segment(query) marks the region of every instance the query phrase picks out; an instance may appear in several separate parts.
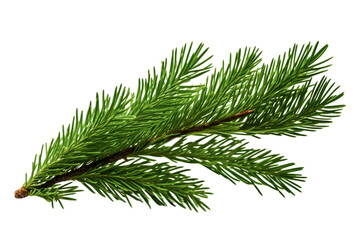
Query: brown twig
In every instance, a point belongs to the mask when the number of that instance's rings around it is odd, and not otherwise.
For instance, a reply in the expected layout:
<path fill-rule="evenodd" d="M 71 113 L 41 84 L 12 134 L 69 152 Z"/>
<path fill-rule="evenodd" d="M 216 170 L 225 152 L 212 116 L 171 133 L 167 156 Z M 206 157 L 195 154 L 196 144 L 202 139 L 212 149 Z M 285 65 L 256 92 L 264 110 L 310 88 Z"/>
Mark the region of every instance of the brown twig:
<path fill-rule="evenodd" d="M 116 153 L 101 159 L 93 162 L 87 165 L 84 165 L 79 168 L 63 174 L 61 175 L 57 175 L 47 182 L 43 184 L 38 186 L 34 186 L 34 188 L 39 189 L 50 187 L 59 182 L 71 180 L 75 177 L 83 174 L 89 170 L 99 166 L 102 166 L 116 161 L 120 159 L 126 159 L 127 156 L 135 152 L 135 145 L 128 148 Z M 247 110 L 224 119 L 218 120 L 208 124 L 208 123 L 203 124 L 189 128 L 173 132 L 169 134 L 169 137 L 160 141 L 166 141 L 171 140 L 174 138 L 189 134 L 195 132 L 199 132 L 225 122 L 229 122 L 245 116 L 254 112 L 253 110 Z M 23 187 L 15 191 L 15 198 L 23 198 L 29 196 L 29 191 Z M 149 143 L 155 139 L 151 139 L 147 142 Z"/>

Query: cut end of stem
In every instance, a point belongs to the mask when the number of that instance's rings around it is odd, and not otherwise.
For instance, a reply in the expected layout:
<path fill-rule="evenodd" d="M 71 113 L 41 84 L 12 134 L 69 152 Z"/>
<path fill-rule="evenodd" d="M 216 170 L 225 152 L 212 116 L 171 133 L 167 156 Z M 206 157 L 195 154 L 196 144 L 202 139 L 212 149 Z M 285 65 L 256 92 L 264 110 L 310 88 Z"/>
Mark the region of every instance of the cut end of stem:
<path fill-rule="evenodd" d="M 28 196 L 29 196 L 29 191 L 23 187 L 21 187 L 21 188 L 15 191 L 15 198 L 24 198 Z"/>

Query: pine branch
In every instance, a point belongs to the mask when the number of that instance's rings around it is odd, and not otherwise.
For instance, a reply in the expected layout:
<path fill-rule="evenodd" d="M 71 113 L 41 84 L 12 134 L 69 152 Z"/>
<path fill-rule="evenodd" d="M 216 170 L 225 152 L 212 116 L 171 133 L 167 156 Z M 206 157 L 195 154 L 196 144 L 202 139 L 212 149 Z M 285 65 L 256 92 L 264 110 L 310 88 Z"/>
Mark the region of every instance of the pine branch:
<path fill-rule="evenodd" d="M 236 134 L 256 136 L 263 134 L 302 136 L 304 131 L 314 131 L 328 125 L 334 117 L 338 117 L 344 105 L 333 104 L 343 96 L 331 81 L 324 77 L 319 81 L 313 80 L 316 76 L 325 72 L 329 66 L 328 59 L 320 60 L 328 46 L 319 48 L 317 43 L 305 45 L 299 50 L 296 44 L 288 52 L 267 64 L 258 67 L 261 53 L 257 48 L 245 48 L 245 51 L 239 50 L 234 56 L 230 55 L 229 62 L 213 72 L 207 79 L 205 84 L 191 85 L 190 81 L 210 71 L 211 67 L 208 63 L 211 57 L 205 57 L 208 50 L 203 48 L 203 43 L 193 50 L 192 44 L 173 51 L 169 62 L 165 59 L 161 64 L 160 71 L 152 70 L 145 79 L 140 79 L 136 93 L 132 93 L 120 85 L 111 97 L 102 92 L 101 98 L 97 93 L 95 103 L 91 103 L 86 113 L 77 110 L 72 122 L 67 128 L 63 127 L 57 137 L 43 146 L 39 155 L 35 157 L 29 179 L 26 174 L 24 185 L 15 192 L 15 197 L 39 196 L 52 203 L 57 202 L 63 207 L 61 200 L 74 200 L 73 195 L 80 191 L 68 181 L 78 181 L 91 191 L 108 198 L 131 203 L 130 198 L 150 204 L 150 200 L 159 205 L 176 205 L 195 210 L 208 208 L 202 200 L 210 194 L 200 180 L 184 175 L 185 169 L 165 163 L 155 163 L 151 157 L 163 157 L 175 162 L 183 162 L 200 164 L 234 183 L 241 182 L 253 185 L 260 193 L 259 186 L 264 185 L 281 193 L 286 192 L 293 194 L 301 188 L 298 183 L 304 181 L 304 177 L 299 173 L 302 168 L 286 162 L 284 157 L 264 149 L 252 149 L 246 147 L 247 143 L 232 136 Z M 204 137 L 192 142 L 187 139 L 188 135 L 200 135 Z"/>
<path fill-rule="evenodd" d="M 320 82 L 311 85 L 311 81 L 309 81 L 303 85 L 297 88 L 294 88 L 272 99 L 269 105 L 262 108 L 262 110 L 253 115 L 248 117 L 239 130 L 240 131 L 247 134 L 268 134 L 293 136 L 304 136 L 303 131 L 314 131 L 326 127 L 330 123 L 332 118 L 340 116 L 341 110 L 345 105 L 332 105 L 332 103 L 342 97 L 344 93 L 336 94 L 338 87 L 334 88 L 334 84 L 330 84 L 330 80 L 323 77 Z"/>
<path fill-rule="evenodd" d="M 150 198 L 157 204 L 163 206 L 167 205 L 166 201 L 173 206 L 178 205 L 184 208 L 187 207 L 190 209 L 197 210 L 197 208 L 208 209 L 207 205 L 201 201 L 201 198 L 207 198 L 208 193 L 206 188 L 202 186 L 202 181 L 188 177 L 182 173 L 188 170 L 179 167 L 171 166 L 167 163 L 160 163 L 150 164 L 154 161 L 144 160 L 146 161 L 128 159 L 116 164 L 109 165 L 98 168 L 94 168 L 82 175 L 77 176 L 75 179 L 80 182 L 95 194 L 95 191 L 104 197 L 106 197 L 113 201 L 113 198 L 131 204 L 129 197 L 137 201 L 144 202 L 150 207 Z"/>
<path fill-rule="evenodd" d="M 187 137 L 184 136 L 170 146 L 159 144 L 137 153 L 139 157 L 143 155 L 157 157 L 165 157 L 173 161 L 178 162 L 195 163 L 200 164 L 231 181 L 233 183 L 240 181 L 254 186 L 261 193 L 257 185 L 264 185 L 276 190 L 283 196 L 282 189 L 289 193 L 294 194 L 291 188 L 300 192 L 300 186 L 295 182 L 304 181 L 304 177 L 297 173 L 302 169 L 301 167 L 291 168 L 295 163 L 283 163 L 287 159 L 277 154 L 270 154 L 271 152 L 264 149 L 250 149 L 246 148 L 247 142 L 233 138 L 223 138 L 208 136 L 203 137 L 193 142 L 187 142 Z"/>
<path fill-rule="evenodd" d="M 133 146 L 126 149 L 91 163 L 87 165 L 82 165 L 81 167 L 66 173 L 56 176 L 50 180 L 38 186 L 34 186 L 35 189 L 41 189 L 46 188 L 52 186 L 57 183 L 70 180 L 74 180 L 78 176 L 80 176 L 90 170 L 102 166 L 115 162 L 121 159 L 127 159 L 127 157 L 135 152 L 136 147 Z M 245 116 L 253 112 L 251 109 L 246 111 L 242 112 L 228 118 L 217 121 L 210 124 L 205 124 L 197 126 L 187 129 L 168 134 L 165 138 L 162 139 L 163 142 L 167 142 L 174 138 L 178 137 L 192 133 L 202 131 L 206 129 L 220 124 L 226 122 Z M 22 194 L 18 194 L 17 198 L 22 198 L 21 196 L 26 197 L 28 193 L 24 193 Z M 156 139 L 149 139 L 148 143 L 152 142 Z"/>

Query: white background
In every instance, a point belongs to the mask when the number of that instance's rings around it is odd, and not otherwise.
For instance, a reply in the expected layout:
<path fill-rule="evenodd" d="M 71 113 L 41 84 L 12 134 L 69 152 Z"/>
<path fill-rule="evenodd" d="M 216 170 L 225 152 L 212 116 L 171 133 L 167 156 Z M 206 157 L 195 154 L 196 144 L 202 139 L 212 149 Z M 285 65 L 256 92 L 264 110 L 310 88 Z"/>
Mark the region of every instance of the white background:
<path fill-rule="evenodd" d="M 359 198 L 359 118 L 359 80 L 359 25 L 360 21 L 358 1 L 158 1 L 0 1 L 0 147 L 1 153 L 0 196 L 0 239 L 238 239 L 360 239 Z M 330 44 L 326 56 L 334 56 L 331 69 L 326 74 L 339 84 L 346 96 L 338 102 L 347 105 L 341 117 L 334 120 L 330 127 L 301 138 L 275 137 L 265 137 L 260 140 L 250 139 L 252 146 L 271 149 L 286 156 L 291 161 L 305 167 L 303 172 L 308 178 L 304 184 L 302 193 L 284 198 L 274 191 L 263 188 L 264 197 L 259 196 L 253 187 L 242 184 L 234 185 L 220 177 L 196 166 L 191 166 L 193 176 L 203 178 L 214 194 L 205 202 L 211 207 L 210 211 L 197 213 L 177 207 L 160 207 L 153 205 L 152 210 L 137 202 L 132 208 L 121 202 L 113 202 L 85 191 L 77 195 L 78 202 L 64 202 L 65 210 L 58 207 L 52 209 L 49 203 L 35 196 L 20 200 L 14 198 L 14 191 L 23 185 L 25 172 L 29 172 L 34 155 L 39 152 L 41 144 L 56 136 L 62 124 L 70 122 L 76 107 L 84 110 L 97 91 L 104 89 L 110 93 L 121 82 L 135 91 L 138 77 L 145 77 L 148 69 L 159 65 L 161 60 L 170 56 L 171 49 L 193 41 L 197 44 L 203 41 L 214 55 L 213 64 L 219 66 L 222 59 L 246 46 L 257 46 L 263 50 L 263 60 L 267 61 L 285 51 L 295 43 L 300 44 L 319 41 L 322 45 Z"/>

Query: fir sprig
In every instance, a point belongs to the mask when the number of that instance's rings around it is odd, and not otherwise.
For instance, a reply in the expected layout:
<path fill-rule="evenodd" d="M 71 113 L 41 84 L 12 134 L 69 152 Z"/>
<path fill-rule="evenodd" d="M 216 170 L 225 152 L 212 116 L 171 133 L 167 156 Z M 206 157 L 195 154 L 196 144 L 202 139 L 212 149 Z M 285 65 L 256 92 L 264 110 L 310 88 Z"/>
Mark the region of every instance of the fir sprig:
<path fill-rule="evenodd" d="M 282 163 L 287 159 L 277 154 L 271 154 L 271 150 L 246 148 L 247 143 L 243 140 L 239 140 L 233 137 L 222 138 L 218 136 L 204 136 L 195 141 L 191 142 L 187 141 L 187 137 L 183 137 L 170 146 L 166 146 L 158 144 L 140 153 L 148 156 L 161 157 L 165 157 L 175 162 L 198 163 L 229 180 L 234 184 L 239 181 L 252 185 L 261 193 L 257 185 L 264 185 L 276 190 L 282 195 L 283 190 L 289 193 L 294 194 L 293 190 L 300 191 L 300 186 L 295 182 L 304 181 L 304 177 L 298 172 L 303 169 L 300 167 L 293 167 L 295 163 Z"/>
<path fill-rule="evenodd" d="M 270 63 L 259 66 L 261 52 L 256 48 L 246 48 L 237 52 L 234 56 L 230 55 L 229 62 L 213 72 L 207 79 L 205 84 L 192 85 L 190 81 L 211 71 L 210 56 L 206 56 L 207 51 L 202 44 L 193 50 L 193 44 L 173 51 L 170 60 L 163 61 L 159 72 L 154 69 L 148 72 L 148 77 L 139 81 L 137 92 L 133 93 L 121 85 L 117 87 L 111 97 L 103 91 L 100 98 L 98 93 L 86 112 L 76 110 L 72 123 L 62 129 L 57 136 L 48 144 L 44 144 L 39 155 L 35 156 L 30 177 L 26 176 L 24 186 L 15 192 L 15 197 L 38 196 L 52 203 L 59 202 L 62 207 L 62 200 L 76 200 L 71 196 L 82 190 L 68 181 L 78 181 L 92 192 L 113 200 L 120 200 L 131 204 L 131 199 L 144 202 L 150 206 L 151 201 L 159 205 L 176 205 L 195 210 L 209 208 L 203 201 L 210 193 L 201 180 L 186 175 L 187 169 L 173 165 L 179 162 L 200 164 L 234 183 L 241 182 L 255 186 L 260 193 L 259 186 L 264 185 L 281 193 L 286 192 L 293 194 L 301 189 L 299 182 L 305 181 L 300 172 L 301 167 L 296 167 L 283 157 L 268 150 L 247 148 L 247 142 L 233 135 L 248 135 L 258 137 L 264 134 L 295 136 L 304 135 L 304 131 L 313 131 L 327 126 L 333 117 L 339 116 L 344 105 L 334 104 L 344 93 L 338 93 L 338 87 L 324 76 L 318 82 L 312 78 L 323 73 L 329 68 L 328 59 L 320 60 L 328 45 L 321 48 L 310 43 L 299 48 L 296 44 L 286 53 Z M 171 162 L 157 162 L 153 157 L 163 157 Z M 198 135 L 193 142 L 189 140 L 189 135 Z"/>

